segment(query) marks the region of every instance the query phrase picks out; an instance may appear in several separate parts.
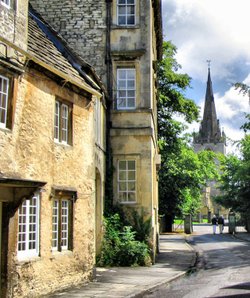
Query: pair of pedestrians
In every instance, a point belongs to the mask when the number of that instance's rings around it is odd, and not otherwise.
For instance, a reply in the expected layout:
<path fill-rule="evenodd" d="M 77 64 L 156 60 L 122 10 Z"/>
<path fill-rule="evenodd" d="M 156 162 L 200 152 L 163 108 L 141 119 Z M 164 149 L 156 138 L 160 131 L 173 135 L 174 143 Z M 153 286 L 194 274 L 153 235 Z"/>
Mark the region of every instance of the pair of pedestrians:
<path fill-rule="evenodd" d="M 214 215 L 212 219 L 213 233 L 214 235 L 216 232 L 217 225 L 219 225 L 219 231 L 221 235 L 223 233 L 224 225 L 224 219 L 222 215 L 217 219 L 218 218 Z"/>

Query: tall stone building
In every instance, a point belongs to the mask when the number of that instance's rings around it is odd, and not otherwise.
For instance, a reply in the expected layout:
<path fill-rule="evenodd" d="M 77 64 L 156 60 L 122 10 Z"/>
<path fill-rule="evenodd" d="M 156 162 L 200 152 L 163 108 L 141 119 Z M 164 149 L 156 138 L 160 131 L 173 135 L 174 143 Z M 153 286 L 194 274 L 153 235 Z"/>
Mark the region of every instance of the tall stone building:
<path fill-rule="evenodd" d="M 112 153 L 108 167 L 113 169 L 113 194 L 113 203 L 122 205 L 128 208 L 136 208 L 140 213 L 142 209 L 147 218 L 151 217 L 153 251 L 155 252 L 158 229 L 158 192 L 157 171 L 160 161 L 157 144 L 157 109 L 156 62 L 161 59 L 162 49 L 162 33 L 161 0 L 110 0 L 68 1 L 52 0 L 30 0 L 33 6 L 64 38 L 77 53 L 93 65 L 107 88 L 109 96 L 107 122 L 107 154 Z"/>
<path fill-rule="evenodd" d="M 217 119 L 216 109 L 213 92 L 211 76 L 209 66 L 208 71 L 208 76 L 206 90 L 204 110 L 203 117 L 200 127 L 199 132 L 194 134 L 193 145 L 195 152 L 206 150 L 210 150 L 214 152 L 219 153 L 226 154 L 226 138 L 225 133 L 221 130 L 220 126 L 219 119 Z M 215 181 L 210 181 L 207 186 L 204 190 L 203 195 L 203 206 L 201 212 L 204 217 L 208 217 L 209 220 L 212 213 L 220 214 L 220 206 L 216 205 L 212 200 L 212 197 L 218 194 Z"/>
<path fill-rule="evenodd" d="M 0 268 L 1 272 L 0 297 L 37 297 L 90 279 L 95 265 L 95 240 L 102 224 L 95 219 L 101 220 L 102 207 L 101 200 L 103 191 L 105 164 L 105 144 L 104 139 L 105 105 L 103 95 L 106 91 L 90 65 L 70 50 L 65 41 L 28 6 L 28 0 L 0 0 L 0 7 Z"/>

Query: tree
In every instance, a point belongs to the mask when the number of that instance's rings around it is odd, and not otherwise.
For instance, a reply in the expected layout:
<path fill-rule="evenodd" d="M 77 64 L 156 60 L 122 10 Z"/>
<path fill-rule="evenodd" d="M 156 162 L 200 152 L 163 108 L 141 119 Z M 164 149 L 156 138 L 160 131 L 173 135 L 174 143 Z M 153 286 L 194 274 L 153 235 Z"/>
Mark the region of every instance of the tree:
<path fill-rule="evenodd" d="M 208 173 L 212 166 L 214 158 L 212 152 L 196 154 L 188 144 L 186 136 L 182 136 L 186 126 L 173 118 L 176 115 L 180 115 L 189 123 L 198 120 L 199 110 L 194 101 L 185 97 L 184 92 L 189 87 L 191 78 L 186 74 L 179 73 L 180 66 L 174 58 L 177 50 L 175 46 L 170 42 L 163 42 L 163 58 L 158 67 L 158 88 L 159 92 L 158 111 L 158 123 L 159 145 L 160 151 L 162 158 L 162 166 L 159 175 L 159 201 L 160 213 L 165 215 L 167 222 L 167 230 L 171 230 L 173 220 L 176 215 L 181 215 L 184 213 L 194 213 L 199 206 L 199 202 L 202 184 L 203 186 L 206 178 L 212 174 Z"/>
<path fill-rule="evenodd" d="M 222 194 L 215 199 L 218 203 L 232 210 L 240 213 L 242 217 L 246 219 L 250 219 L 250 179 L 250 135 L 246 135 L 240 143 L 241 158 L 233 155 L 225 156 L 221 162 L 221 168 L 220 187 Z"/>
<path fill-rule="evenodd" d="M 239 92 L 246 96 L 248 96 L 249 102 L 250 105 L 250 86 L 247 86 L 249 85 L 242 83 L 238 82 L 234 84 L 235 89 L 238 90 L 239 90 Z M 245 116 L 247 120 L 241 127 L 241 129 L 243 129 L 246 133 L 249 129 L 250 131 L 250 114 L 248 113 L 247 115 L 247 112 Z"/>

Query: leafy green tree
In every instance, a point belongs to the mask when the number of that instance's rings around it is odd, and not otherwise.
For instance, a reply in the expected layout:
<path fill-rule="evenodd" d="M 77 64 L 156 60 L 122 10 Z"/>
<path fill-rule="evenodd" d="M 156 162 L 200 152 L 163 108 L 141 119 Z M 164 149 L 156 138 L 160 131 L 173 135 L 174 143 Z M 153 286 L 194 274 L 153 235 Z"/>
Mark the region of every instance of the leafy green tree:
<path fill-rule="evenodd" d="M 220 182 L 222 194 L 215 199 L 220 204 L 234 211 L 241 213 L 242 217 L 246 219 L 250 219 L 250 159 L 250 135 L 246 135 L 240 143 L 241 156 L 239 157 L 232 155 L 226 156 L 222 159 L 221 164 L 221 173 Z"/>
<path fill-rule="evenodd" d="M 163 47 L 163 58 L 158 67 L 158 88 L 159 92 L 158 109 L 158 124 L 159 146 L 162 159 L 162 165 L 159 174 L 159 201 L 160 213 L 165 215 L 167 222 L 167 230 L 171 230 L 173 220 L 176 215 L 179 216 L 185 213 L 194 213 L 199 206 L 200 195 L 202 186 L 205 182 L 205 178 L 210 177 L 212 172 L 209 172 L 212 168 L 214 157 L 212 152 L 201 153 L 200 155 L 196 154 L 188 144 L 186 136 L 182 136 L 185 130 L 185 125 L 179 121 L 175 120 L 173 116 L 181 116 L 186 122 L 190 123 L 198 120 L 199 110 L 194 101 L 185 97 L 185 92 L 190 83 L 191 78 L 186 74 L 179 73 L 180 66 L 174 57 L 177 51 L 176 47 L 170 42 L 164 42 Z"/>

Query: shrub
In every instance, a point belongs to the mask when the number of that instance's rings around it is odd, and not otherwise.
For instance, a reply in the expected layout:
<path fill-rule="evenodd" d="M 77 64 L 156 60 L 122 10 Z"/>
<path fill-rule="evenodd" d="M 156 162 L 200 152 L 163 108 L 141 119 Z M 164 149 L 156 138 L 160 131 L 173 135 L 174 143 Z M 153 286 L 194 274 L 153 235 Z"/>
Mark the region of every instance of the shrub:
<path fill-rule="evenodd" d="M 132 226 L 122 226 L 119 214 L 115 214 L 105 219 L 105 233 L 102 245 L 102 249 L 100 254 L 97 259 L 97 264 L 100 266 L 123 266 L 150 265 L 150 259 L 149 250 L 147 244 L 135 240 L 135 236 L 136 232 L 132 231 Z"/>

